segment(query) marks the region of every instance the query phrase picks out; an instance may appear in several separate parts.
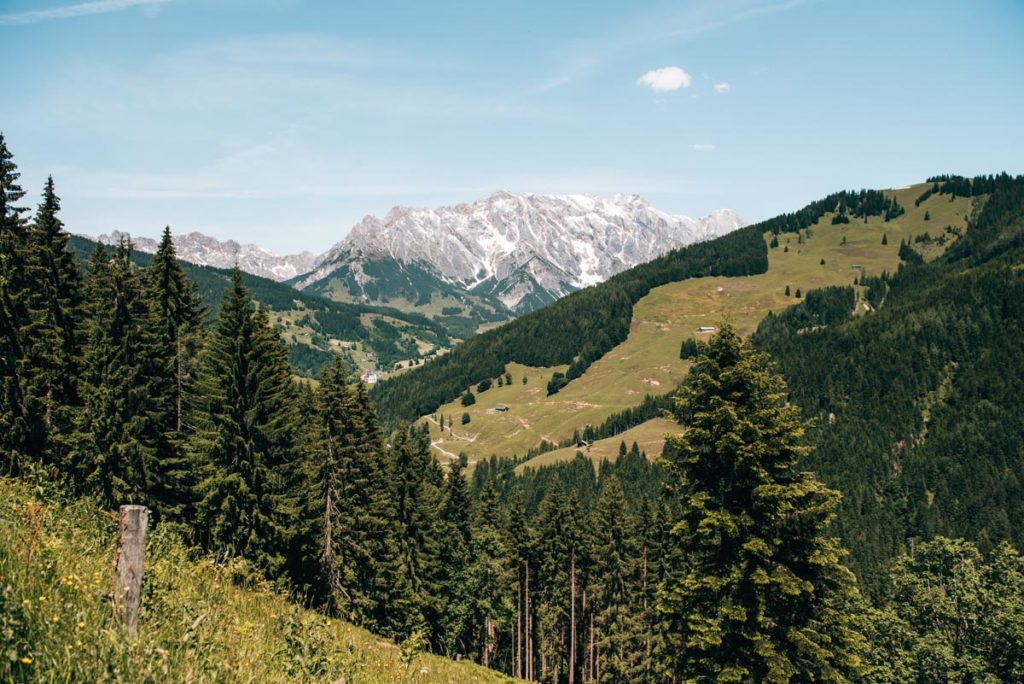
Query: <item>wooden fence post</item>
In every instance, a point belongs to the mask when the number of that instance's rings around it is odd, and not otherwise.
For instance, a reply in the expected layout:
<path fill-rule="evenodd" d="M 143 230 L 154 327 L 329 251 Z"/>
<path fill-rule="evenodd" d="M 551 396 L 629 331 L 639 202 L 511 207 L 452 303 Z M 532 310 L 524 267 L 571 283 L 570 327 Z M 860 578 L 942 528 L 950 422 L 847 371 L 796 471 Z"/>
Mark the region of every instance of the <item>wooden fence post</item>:
<path fill-rule="evenodd" d="M 135 505 L 122 505 L 120 509 L 119 536 L 115 565 L 113 595 L 115 611 L 133 636 L 136 632 L 138 616 L 140 606 L 145 550 L 145 541 L 149 512 L 145 506 Z"/>

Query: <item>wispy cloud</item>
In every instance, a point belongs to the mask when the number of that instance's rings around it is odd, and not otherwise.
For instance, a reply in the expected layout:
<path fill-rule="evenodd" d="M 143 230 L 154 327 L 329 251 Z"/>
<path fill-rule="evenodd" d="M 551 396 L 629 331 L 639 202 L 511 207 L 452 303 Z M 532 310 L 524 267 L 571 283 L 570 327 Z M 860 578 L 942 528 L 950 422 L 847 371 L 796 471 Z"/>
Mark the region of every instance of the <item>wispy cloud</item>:
<path fill-rule="evenodd" d="M 705 153 L 714 151 L 717 147 L 713 144 L 707 143 L 694 143 L 689 146 L 693 151 Z"/>
<path fill-rule="evenodd" d="M 748 7 L 740 7 L 717 17 L 710 17 L 701 22 L 696 15 L 691 19 L 683 19 L 678 27 L 667 32 L 666 37 L 692 37 L 709 32 L 764 15 L 786 11 L 805 4 L 810 0 L 786 0 L 782 2 L 760 4 L 756 3 Z"/>
<path fill-rule="evenodd" d="M 714 85 L 714 89 L 716 93 L 723 94 L 729 93 L 731 90 L 731 85 L 727 82 L 721 82 Z"/>
<path fill-rule="evenodd" d="M 645 86 L 657 92 L 667 92 L 689 87 L 692 81 L 691 76 L 679 66 L 669 66 L 647 71 L 637 81 L 638 85 Z"/>
<path fill-rule="evenodd" d="M 51 20 L 72 18 L 82 16 L 114 12 L 134 7 L 167 3 L 172 0 L 93 0 L 93 1 L 39 10 L 0 14 L 0 25 L 18 25 L 29 24 Z"/>

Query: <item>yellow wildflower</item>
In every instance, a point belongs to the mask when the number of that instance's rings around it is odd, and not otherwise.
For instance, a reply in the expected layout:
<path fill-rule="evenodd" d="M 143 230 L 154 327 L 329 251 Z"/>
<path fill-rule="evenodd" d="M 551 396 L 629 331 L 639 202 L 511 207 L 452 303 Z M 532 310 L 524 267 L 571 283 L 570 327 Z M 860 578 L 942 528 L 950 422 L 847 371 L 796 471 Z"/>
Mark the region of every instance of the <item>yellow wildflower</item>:
<path fill-rule="evenodd" d="M 33 662 L 32 658 L 28 656 L 25 656 L 19 659 L 22 664 L 29 665 Z"/>

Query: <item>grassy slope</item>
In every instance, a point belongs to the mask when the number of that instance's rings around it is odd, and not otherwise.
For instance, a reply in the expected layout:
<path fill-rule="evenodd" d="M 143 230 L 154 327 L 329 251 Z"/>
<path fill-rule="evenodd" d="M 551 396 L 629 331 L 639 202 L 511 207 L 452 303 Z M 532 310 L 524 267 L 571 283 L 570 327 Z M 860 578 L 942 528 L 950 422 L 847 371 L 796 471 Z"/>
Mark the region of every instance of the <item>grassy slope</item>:
<path fill-rule="evenodd" d="M 641 452 L 646 452 L 649 457 L 661 454 L 666 435 L 678 430 L 678 425 L 673 421 L 663 418 L 655 418 L 612 437 L 596 441 L 588 448 L 567 447 L 542 454 L 516 467 L 516 472 L 521 474 L 528 467 L 537 468 L 573 459 L 577 452 L 581 452 L 594 463 L 595 469 L 605 460 L 612 462 L 618 459 L 620 445 L 623 441 L 629 448 L 635 441 Z"/>
<path fill-rule="evenodd" d="M 0 647 L 0 681 L 91 682 L 105 681 L 286 682 L 322 681 L 411 682 L 498 682 L 511 680 L 484 668 L 403 649 L 358 628 L 297 607 L 266 587 L 243 587 L 233 580 L 233 569 L 192 557 L 169 530 L 155 529 L 148 538 L 143 604 L 138 639 L 126 641 L 112 618 L 108 594 L 111 589 L 115 522 L 113 516 L 97 511 L 88 500 L 48 504 L 24 483 L 0 478 Z"/>
<path fill-rule="evenodd" d="M 972 205 L 969 199 L 935 195 L 916 208 L 913 201 L 930 185 L 924 184 L 891 192 L 906 210 L 906 214 L 887 223 L 879 216 L 832 226 L 830 213 L 811 229 L 812 235 L 799 245 L 797 234 L 780 235 L 780 248 L 769 250 L 769 270 L 756 276 L 695 278 L 655 288 L 635 306 L 630 337 L 588 368 L 585 374 L 552 397 L 545 396 L 545 385 L 554 368 L 538 369 L 509 364 L 514 380 L 512 387 L 494 388 L 477 397 L 477 404 L 465 410 L 455 401 L 443 406 L 437 413 L 456 417 L 455 435 L 442 435 L 431 421 L 431 436 L 439 455 L 465 451 L 472 459 L 525 452 L 543 439 L 554 441 L 571 436 L 573 429 L 601 422 L 607 415 L 639 403 L 644 395 L 665 393 L 679 384 L 688 365 L 679 359 L 679 344 L 699 326 L 716 324 L 725 316 L 745 334 L 750 334 L 768 310 L 779 310 L 799 301 L 784 294 L 787 284 L 793 293 L 827 286 L 852 284 L 862 265 L 867 274 L 895 271 L 899 263 L 898 252 L 901 239 L 909 240 L 926 231 L 937 238 L 948 224 L 963 228 Z M 458 426 L 463 409 L 472 415 L 470 425 Z M 495 413 L 492 408 L 500 402 L 512 407 L 508 413 Z M 522 374 L 529 376 L 529 385 L 521 385 Z M 544 463 L 553 462 L 551 454 L 543 454 Z M 576 450 L 571 448 L 562 457 L 571 458 Z M 888 236 L 888 245 L 881 245 L 883 233 Z M 617 449 L 621 436 L 611 439 Z M 931 220 L 923 221 L 926 210 Z M 660 451 L 652 446 L 648 453 Z"/>

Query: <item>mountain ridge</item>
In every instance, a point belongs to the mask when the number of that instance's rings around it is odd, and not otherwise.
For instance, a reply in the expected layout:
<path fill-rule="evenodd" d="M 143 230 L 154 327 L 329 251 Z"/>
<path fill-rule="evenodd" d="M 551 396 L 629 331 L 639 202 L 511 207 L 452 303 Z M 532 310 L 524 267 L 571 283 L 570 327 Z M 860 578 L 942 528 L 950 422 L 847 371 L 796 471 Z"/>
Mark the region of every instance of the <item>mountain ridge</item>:
<path fill-rule="evenodd" d="M 234 240 L 222 240 L 196 231 L 175 236 L 175 245 L 179 258 L 195 265 L 219 268 L 231 268 L 236 265 L 244 272 L 282 282 L 296 277 L 312 269 L 317 261 L 318 256 L 308 251 L 287 255 L 278 255 L 260 246 L 249 243 L 242 244 Z M 116 244 L 122 237 L 130 238 L 135 248 L 139 251 L 152 254 L 156 252 L 159 241 L 151 238 L 131 236 L 127 233 L 115 230 L 108 234 L 102 234 L 94 238 L 83 236 L 104 244 Z"/>
<path fill-rule="evenodd" d="M 576 289 L 602 281 L 620 271 L 683 245 L 721 235 L 745 224 L 733 211 L 722 209 L 699 219 L 661 212 L 639 195 L 617 195 L 608 199 L 585 194 L 555 195 L 498 191 L 481 200 L 435 208 L 393 207 L 382 219 L 369 214 L 344 238 L 319 258 L 317 267 L 296 284 L 301 290 L 315 284 L 349 261 L 391 259 L 404 264 L 430 264 L 441 279 L 471 291 L 491 278 L 501 281 L 539 256 L 554 267 L 531 274 L 556 298 Z M 508 297 L 502 301 L 512 311 L 523 297 Z"/>

